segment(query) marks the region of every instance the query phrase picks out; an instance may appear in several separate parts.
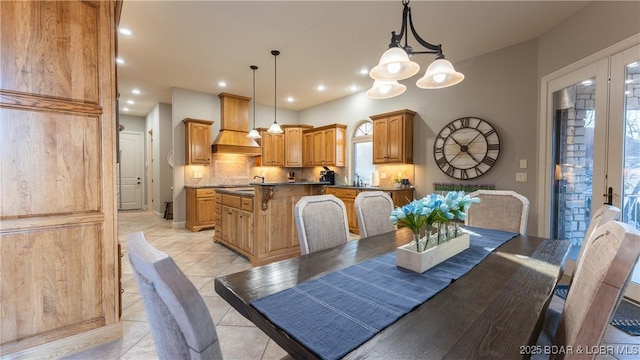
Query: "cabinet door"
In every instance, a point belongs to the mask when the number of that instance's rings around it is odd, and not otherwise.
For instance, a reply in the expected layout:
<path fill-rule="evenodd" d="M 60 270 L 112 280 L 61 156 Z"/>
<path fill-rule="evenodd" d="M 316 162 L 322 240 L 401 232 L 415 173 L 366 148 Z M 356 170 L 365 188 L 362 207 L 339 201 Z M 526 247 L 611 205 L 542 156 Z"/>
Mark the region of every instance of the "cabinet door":
<path fill-rule="evenodd" d="M 388 150 L 387 119 L 378 119 L 373 122 L 373 164 L 385 163 L 387 162 L 388 154 Z"/>
<path fill-rule="evenodd" d="M 245 211 L 239 211 L 240 219 L 238 223 L 239 227 L 240 248 L 245 251 L 251 254 L 253 253 L 253 215 L 251 212 Z"/>
<path fill-rule="evenodd" d="M 334 129 L 323 130 L 324 136 L 323 135 L 324 143 L 324 148 L 323 165 L 336 165 L 335 161 L 336 141 L 336 130 Z"/>
<path fill-rule="evenodd" d="M 284 166 L 284 154 L 283 150 L 284 144 L 284 134 L 274 134 L 270 133 L 266 132 L 262 132 L 262 164 L 265 166 Z"/>
<path fill-rule="evenodd" d="M 199 198 L 197 201 L 197 225 L 211 225 L 215 224 L 215 198 L 211 197 L 212 198 Z"/>
<path fill-rule="evenodd" d="M 314 164 L 313 160 L 314 148 L 314 132 L 307 132 L 303 134 L 302 143 L 302 166 L 313 166 Z"/>
<path fill-rule="evenodd" d="M 318 131 L 313 133 L 313 166 L 320 166 L 324 165 L 324 157 L 325 159 L 324 151 L 325 147 L 324 146 L 325 139 L 324 138 L 324 131 Z"/>
<path fill-rule="evenodd" d="M 403 116 L 401 115 L 390 117 L 387 121 L 387 132 L 386 136 L 387 148 L 387 162 L 403 162 L 403 146 L 404 142 L 403 129 Z"/>
<path fill-rule="evenodd" d="M 342 200 L 346 208 L 348 223 L 349 228 L 351 232 L 358 233 L 359 233 L 358 228 L 357 220 L 356 216 L 355 211 L 354 199 L 350 198 L 343 198 Z"/>
<path fill-rule="evenodd" d="M 221 214 L 222 221 L 222 229 L 218 229 L 215 231 L 221 230 L 221 240 L 225 242 L 230 243 L 230 239 L 231 227 L 234 222 L 232 220 L 232 209 L 228 206 L 222 205 L 222 216 Z"/>
<path fill-rule="evenodd" d="M 286 128 L 284 131 L 285 167 L 302 167 L 302 128 Z"/>
<path fill-rule="evenodd" d="M 189 135 L 188 144 L 189 153 L 187 155 L 187 164 L 200 164 L 207 165 L 210 163 L 211 145 L 211 138 L 210 127 L 209 125 L 194 123 L 190 123 L 188 126 Z"/>

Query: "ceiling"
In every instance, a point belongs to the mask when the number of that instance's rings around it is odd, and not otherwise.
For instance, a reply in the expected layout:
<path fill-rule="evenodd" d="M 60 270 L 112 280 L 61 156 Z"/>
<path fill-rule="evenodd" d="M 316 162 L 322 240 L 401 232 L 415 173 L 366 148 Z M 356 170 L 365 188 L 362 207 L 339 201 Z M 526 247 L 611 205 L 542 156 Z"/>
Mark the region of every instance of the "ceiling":
<path fill-rule="evenodd" d="M 121 113 L 144 117 L 158 102 L 171 103 L 171 87 L 177 87 L 212 94 L 223 92 L 252 97 L 252 73 L 249 65 L 256 65 L 256 103 L 274 106 L 274 58 L 270 50 L 277 49 L 282 53 L 277 59 L 277 107 L 297 111 L 369 89 L 373 82 L 361 69 L 375 66 L 388 45 L 392 31 L 400 32 L 403 6 L 400 1 L 159 1 L 124 0 L 120 28 L 131 29 L 132 35 L 118 35 L 118 55 L 125 63 L 118 65 L 118 81 Z M 476 56 L 538 37 L 590 3 L 579 1 L 414 1 L 410 4 L 416 32 L 426 41 L 442 45 L 444 54 L 453 64 Z M 413 59 L 421 65 L 421 74 L 433 59 L 433 55 L 415 55 Z M 423 50 L 411 36 L 408 43 L 417 51 Z M 402 82 L 406 84 L 415 82 L 420 75 Z M 139 95 L 131 94 L 133 88 L 141 90 Z M 326 86 L 324 91 L 316 90 L 319 84 Z M 223 88 L 217 84 L 224 80 L 228 85 Z M 285 99 L 293 96 L 292 103 Z M 128 106 L 129 112 L 121 111 Z"/>

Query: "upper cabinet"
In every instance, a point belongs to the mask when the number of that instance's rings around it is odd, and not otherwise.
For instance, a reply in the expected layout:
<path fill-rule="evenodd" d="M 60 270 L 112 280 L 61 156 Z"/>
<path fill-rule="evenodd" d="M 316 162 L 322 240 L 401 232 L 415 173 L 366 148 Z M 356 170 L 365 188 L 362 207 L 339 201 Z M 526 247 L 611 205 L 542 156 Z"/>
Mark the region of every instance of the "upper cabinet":
<path fill-rule="evenodd" d="M 185 165 L 192 165 L 198 164 L 203 165 L 210 165 L 211 149 L 211 127 L 213 123 L 212 121 L 202 120 L 189 118 L 185 118 L 183 122 L 185 125 Z"/>
<path fill-rule="evenodd" d="M 407 109 L 387 113 L 370 116 L 373 122 L 373 164 L 398 163 L 405 163 L 409 164 L 413 163 L 413 121 L 415 112 Z"/>
<path fill-rule="evenodd" d="M 285 167 L 302 167 L 303 166 L 303 131 L 313 127 L 309 125 L 283 125 L 282 127 L 284 131 L 284 159 Z"/>
<path fill-rule="evenodd" d="M 346 156 L 346 125 L 340 124 L 334 124 L 316 128 L 303 130 L 303 166 L 331 166 L 344 167 Z"/>
<path fill-rule="evenodd" d="M 261 163 L 257 164 L 257 166 L 284 166 L 284 143 L 285 135 L 282 133 L 279 134 L 267 132 L 265 128 L 259 128 L 261 136 L 260 142 L 262 150 Z"/>

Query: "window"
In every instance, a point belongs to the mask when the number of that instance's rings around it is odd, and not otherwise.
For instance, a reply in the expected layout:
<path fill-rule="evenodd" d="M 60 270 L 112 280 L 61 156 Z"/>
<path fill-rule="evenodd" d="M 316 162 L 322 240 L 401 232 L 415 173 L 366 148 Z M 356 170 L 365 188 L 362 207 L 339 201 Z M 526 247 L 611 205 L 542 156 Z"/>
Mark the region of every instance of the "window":
<path fill-rule="evenodd" d="M 353 146 L 352 180 L 361 179 L 363 183 L 371 184 L 371 179 L 372 173 L 375 169 L 372 162 L 373 157 L 372 150 L 372 142 L 373 126 L 371 121 L 363 120 L 356 128 L 353 134 L 352 140 Z"/>

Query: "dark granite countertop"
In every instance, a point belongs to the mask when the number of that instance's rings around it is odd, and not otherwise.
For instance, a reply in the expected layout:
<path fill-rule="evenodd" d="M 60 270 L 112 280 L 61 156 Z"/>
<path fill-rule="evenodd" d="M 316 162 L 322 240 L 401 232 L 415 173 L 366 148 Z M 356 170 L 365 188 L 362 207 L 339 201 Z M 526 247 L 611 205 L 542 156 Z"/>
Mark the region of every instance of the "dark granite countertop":
<path fill-rule="evenodd" d="M 359 186 L 347 185 L 328 185 L 327 187 L 339 188 L 354 189 L 368 190 L 389 191 L 410 190 L 416 189 L 413 186 L 404 188 L 386 187 Z"/>
<path fill-rule="evenodd" d="M 250 185 L 255 186 L 272 186 L 293 185 L 330 185 L 330 183 L 328 182 L 306 181 L 302 181 L 298 182 L 264 182 L 266 183 L 258 182 L 254 182 L 250 183 Z"/>

